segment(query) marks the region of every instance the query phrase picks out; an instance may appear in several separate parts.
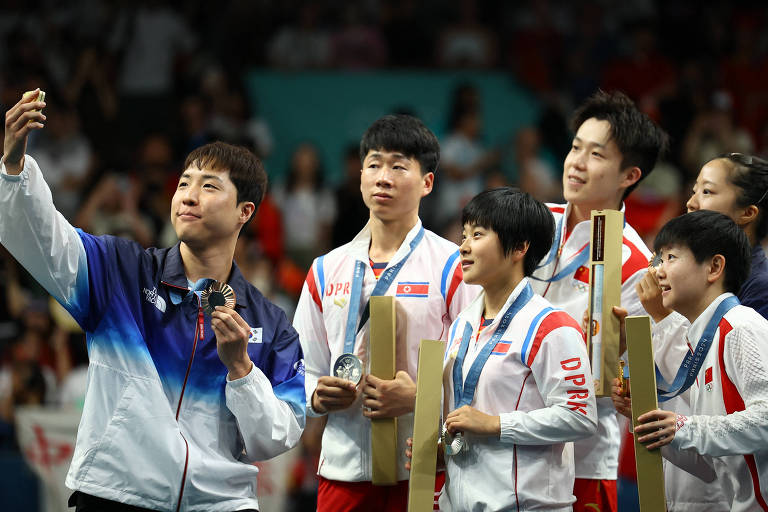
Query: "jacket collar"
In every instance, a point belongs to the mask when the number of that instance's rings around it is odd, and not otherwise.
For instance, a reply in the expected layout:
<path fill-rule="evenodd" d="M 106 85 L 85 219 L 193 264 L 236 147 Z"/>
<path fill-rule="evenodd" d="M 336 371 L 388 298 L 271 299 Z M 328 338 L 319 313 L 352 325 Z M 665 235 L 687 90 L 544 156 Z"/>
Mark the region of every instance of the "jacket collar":
<path fill-rule="evenodd" d="M 162 270 L 161 275 L 161 283 L 173 289 L 177 293 L 184 295 L 189 289 L 188 280 L 184 271 L 183 263 L 180 252 L 180 242 L 168 250 Z M 244 307 L 248 304 L 245 298 L 248 287 L 248 283 L 233 259 L 231 272 L 227 284 L 232 287 L 236 298 L 236 305 L 239 307 Z"/>

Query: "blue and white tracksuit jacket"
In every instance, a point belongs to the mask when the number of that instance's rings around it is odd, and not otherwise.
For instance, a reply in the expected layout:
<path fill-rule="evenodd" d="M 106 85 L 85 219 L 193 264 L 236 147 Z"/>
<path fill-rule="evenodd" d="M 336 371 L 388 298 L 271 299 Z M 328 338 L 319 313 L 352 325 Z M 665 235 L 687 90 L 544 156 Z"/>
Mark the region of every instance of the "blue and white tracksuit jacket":
<path fill-rule="evenodd" d="M 144 249 L 134 242 L 108 236 L 96 237 L 73 228 L 54 207 L 48 187 L 34 159 L 26 155 L 23 173 L 12 177 L 0 165 L 0 241 L 29 272 L 70 312 L 87 334 L 89 359 L 88 386 L 73 459 L 65 483 L 74 490 L 135 506 L 166 511 L 229 511 L 259 507 L 256 494 L 258 469 L 251 462 L 270 458 L 296 445 L 303 429 L 305 404 L 303 357 L 297 334 L 281 310 L 265 299 L 257 289 L 248 283 L 234 264 L 229 283 L 236 295 L 236 310 L 252 329 L 247 352 L 255 364 L 248 376 L 228 382 L 226 366 L 220 361 L 209 317 L 201 312 L 197 294 L 189 292 L 178 245 L 168 249 Z"/>

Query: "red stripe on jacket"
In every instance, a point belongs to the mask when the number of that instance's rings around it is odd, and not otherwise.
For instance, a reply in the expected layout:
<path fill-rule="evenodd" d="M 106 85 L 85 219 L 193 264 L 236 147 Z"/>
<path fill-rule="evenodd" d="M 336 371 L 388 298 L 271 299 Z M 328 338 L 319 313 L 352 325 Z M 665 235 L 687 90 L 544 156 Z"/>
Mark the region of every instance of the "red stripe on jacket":
<path fill-rule="evenodd" d="M 305 281 L 307 285 L 309 291 L 314 301 L 320 309 L 322 313 L 322 304 L 315 280 L 315 263 L 313 263 L 308 273 Z"/>
<path fill-rule="evenodd" d="M 719 364 L 723 399 L 727 415 L 728 414 L 745 410 L 745 404 L 737 388 L 726 373 L 724 358 L 724 347 L 727 335 L 732 329 L 731 324 L 724 318 L 720 321 L 719 328 L 720 332 L 718 360 Z M 753 454 L 746 454 L 744 458 L 749 470 L 752 479 L 753 489 L 757 501 L 763 510 L 768 512 L 768 506 L 762 495 L 756 463 Z"/>
<path fill-rule="evenodd" d="M 644 254 L 640 250 L 640 249 L 625 237 L 623 237 L 623 244 L 627 246 L 630 250 L 630 257 L 623 263 L 621 280 L 622 284 L 633 275 L 640 270 L 648 267 L 648 260 Z"/>
<path fill-rule="evenodd" d="M 446 294 L 446 310 L 450 310 L 450 306 L 454 295 L 459 285 L 463 279 L 463 273 L 460 262 L 456 264 L 456 266 L 448 290 Z"/>
<path fill-rule="evenodd" d="M 541 323 L 534 338 L 527 360 L 527 367 L 531 366 L 544 338 L 551 332 L 556 329 L 562 327 L 573 327 L 583 336 L 581 329 L 576 321 L 564 311 L 553 311 L 546 316 Z"/>

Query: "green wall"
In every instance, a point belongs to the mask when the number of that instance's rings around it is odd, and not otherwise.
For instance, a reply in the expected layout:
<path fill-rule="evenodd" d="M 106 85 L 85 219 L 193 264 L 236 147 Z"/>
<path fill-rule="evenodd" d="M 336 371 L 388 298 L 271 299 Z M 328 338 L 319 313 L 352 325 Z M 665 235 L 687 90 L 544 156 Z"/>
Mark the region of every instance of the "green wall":
<path fill-rule="evenodd" d="M 286 72 L 257 70 L 247 74 L 246 81 L 250 100 L 262 118 L 269 124 L 274 138 L 274 149 L 265 164 L 271 179 L 279 181 L 286 172 L 291 152 L 300 143 L 307 140 L 318 147 L 330 183 L 335 183 L 341 178 L 344 148 L 351 143 L 357 144 L 363 132 L 376 118 L 396 110 L 406 110 L 421 118 L 440 138 L 444 135 L 450 108 L 452 91 L 457 85 L 468 82 L 474 85 L 480 93 L 483 113 L 485 142 L 494 146 L 507 141 L 519 128 L 536 122 L 538 106 L 535 100 L 512 80 L 510 74 L 495 72 L 397 71 L 355 72 Z"/>

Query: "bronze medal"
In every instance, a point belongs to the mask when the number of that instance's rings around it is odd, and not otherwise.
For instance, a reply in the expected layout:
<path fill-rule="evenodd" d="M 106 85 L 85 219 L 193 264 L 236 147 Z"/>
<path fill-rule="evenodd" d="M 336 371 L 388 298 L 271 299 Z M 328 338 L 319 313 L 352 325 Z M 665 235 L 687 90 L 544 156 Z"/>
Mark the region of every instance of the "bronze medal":
<path fill-rule="evenodd" d="M 217 306 L 224 306 L 231 309 L 235 307 L 235 294 L 233 290 L 228 284 L 215 281 L 201 293 L 201 305 L 206 314 L 211 315 Z"/>

